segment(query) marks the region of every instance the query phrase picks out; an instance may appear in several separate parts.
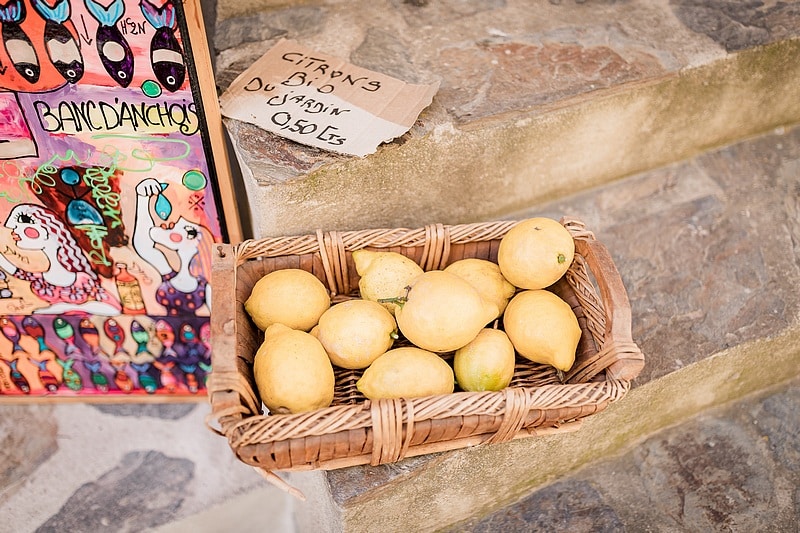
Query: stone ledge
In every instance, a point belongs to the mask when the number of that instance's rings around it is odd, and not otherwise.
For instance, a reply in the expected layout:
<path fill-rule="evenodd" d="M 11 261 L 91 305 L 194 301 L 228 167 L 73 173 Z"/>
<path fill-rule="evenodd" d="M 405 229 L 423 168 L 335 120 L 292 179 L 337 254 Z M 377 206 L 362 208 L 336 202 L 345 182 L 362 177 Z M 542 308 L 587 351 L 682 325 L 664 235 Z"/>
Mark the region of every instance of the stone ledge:
<path fill-rule="evenodd" d="M 448 533 L 491 533 L 499 531 L 547 531 L 555 533 L 581 531 L 717 531 L 735 528 L 739 531 L 795 531 L 800 520 L 797 489 L 800 483 L 800 435 L 793 421 L 800 406 L 800 381 L 799 377 L 705 412 L 684 423 L 659 431 L 620 456 L 606 458 L 534 491 L 523 499 L 488 516 L 472 519 L 448 529 Z"/>
<path fill-rule="evenodd" d="M 765 5 L 684 0 L 669 2 L 538 2 L 534 8 L 524 0 L 496 2 L 358 0 L 351 2 L 262 0 L 239 4 L 219 1 L 216 25 L 217 77 L 220 90 L 283 36 L 409 82 L 441 81 L 440 90 L 410 132 L 364 159 L 343 157 L 295 144 L 243 123 L 227 120 L 250 200 L 256 236 L 290 235 L 321 229 L 415 226 L 432 222 L 459 223 L 483 220 L 658 166 L 800 120 L 797 54 L 800 26 L 796 1 Z"/>
<path fill-rule="evenodd" d="M 263 237 L 312 233 L 317 228 L 332 230 L 419 226 L 430 223 L 465 223 L 502 217 L 508 213 L 684 159 L 707 150 L 800 121 L 800 64 L 795 60 L 800 54 L 800 40 L 790 40 L 743 52 L 719 61 L 650 82 L 595 93 L 534 112 L 510 112 L 457 128 L 450 124 L 438 124 L 427 134 L 384 146 L 377 153 L 362 159 L 341 158 L 321 164 L 308 149 L 275 150 L 281 140 L 253 126 L 230 120 L 226 121 L 254 210 L 254 235 Z M 277 168 L 296 164 L 313 166 L 306 174 L 284 181 L 275 178 Z"/>

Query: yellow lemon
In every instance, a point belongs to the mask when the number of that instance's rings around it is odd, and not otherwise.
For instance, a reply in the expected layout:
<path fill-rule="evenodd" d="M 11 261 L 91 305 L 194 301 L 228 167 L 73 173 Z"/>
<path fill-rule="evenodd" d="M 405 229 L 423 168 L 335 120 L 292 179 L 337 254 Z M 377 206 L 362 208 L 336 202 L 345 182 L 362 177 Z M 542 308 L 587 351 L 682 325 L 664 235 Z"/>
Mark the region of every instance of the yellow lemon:
<path fill-rule="evenodd" d="M 573 261 L 574 255 L 574 241 L 568 230 L 558 222 L 549 218 L 539 217 L 524 220 L 511 228 L 501 240 L 498 251 L 498 265 L 505 278 L 516 287 L 527 289 L 540 289 L 550 286 L 563 276 Z"/>
<path fill-rule="evenodd" d="M 497 306 L 493 303 L 485 301 L 473 286 L 459 276 L 440 270 L 435 270 L 424 273 L 413 280 L 406 291 L 398 300 L 403 303 L 395 315 L 399 329 L 407 339 L 420 348 L 435 352 L 444 352 L 456 350 L 473 340 L 484 326 L 495 318 L 498 314 Z"/>
<path fill-rule="evenodd" d="M 258 328 L 265 330 L 273 323 L 281 323 L 293 329 L 308 331 L 318 322 L 319 318 L 330 306 L 330 294 L 321 281 L 311 273 L 300 269 L 282 269 L 269 273 L 257 281 L 245 303 L 245 308 Z"/>
<path fill-rule="evenodd" d="M 498 316 L 502 314 L 508 302 L 515 292 L 517 288 L 506 280 L 497 264 L 490 261 L 476 258 L 466 258 L 455 262 L 447 266 L 444 271 L 455 274 L 469 282 L 485 300 L 495 303 L 499 311 Z"/>
<path fill-rule="evenodd" d="M 412 260 L 396 252 L 383 252 L 367 250 L 356 250 L 351 254 L 357 271 L 360 277 L 359 284 L 360 294 L 363 299 L 377 302 L 383 299 L 392 298 L 402 293 L 411 280 L 423 273 L 423 269 Z M 393 303 L 385 302 L 380 303 L 394 315 L 397 305 Z"/>
<path fill-rule="evenodd" d="M 318 325 L 310 331 L 321 342 L 333 364 L 346 369 L 358 369 L 365 368 L 381 355 L 391 348 L 397 335 L 397 326 L 394 318 L 386 308 L 374 301 L 354 299 L 335 304 L 321 316 Z"/>
<path fill-rule="evenodd" d="M 254 376 L 259 394 L 263 402 L 271 412 L 281 414 L 306 412 L 326 407 L 331 404 L 334 396 L 335 378 L 333 368 L 327 354 L 319 341 L 308 333 L 290 328 L 279 323 L 275 323 L 267 328 L 264 341 L 256 353 L 254 361 Z"/>
<path fill-rule="evenodd" d="M 484 328 L 473 341 L 456 351 L 453 364 L 456 380 L 461 389 L 474 392 L 485 391 L 498 391 L 508 386 L 513 378 L 515 367 L 515 352 L 514 347 L 504 331 L 490 328 Z"/>
<path fill-rule="evenodd" d="M 454 374 L 449 365 L 440 357 L 434 353 L 414 347 L 403 347 L 390 350 L 379 357 L 368 367 L 356 385 L 358 390 L 368 398 L 373 400 L 383 398 L 408 398 L 452 393 L 454 389 Z"/>
<path fill-rule="evenodd" d="M 548 290 L 528 290 L 519 293 L 509 302 L 503 318 L 504 328 L 516 351 L 521 355 L 534 362 L 553 366 L 559 370 L 568 371 L 574 363 L 577 346 L 581 336 L 581 330 L 576 317 L 569 304 Z"/>

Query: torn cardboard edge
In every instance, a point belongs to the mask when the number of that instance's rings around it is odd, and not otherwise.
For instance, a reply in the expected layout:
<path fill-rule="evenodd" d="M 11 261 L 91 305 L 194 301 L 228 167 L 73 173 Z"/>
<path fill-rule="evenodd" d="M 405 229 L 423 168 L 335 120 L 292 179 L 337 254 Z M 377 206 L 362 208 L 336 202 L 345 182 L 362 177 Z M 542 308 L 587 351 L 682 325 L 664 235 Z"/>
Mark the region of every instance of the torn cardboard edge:
<path fill-rule="evenodd" d="M 253 124 L 281 136 L 303 144 L 334 152 L 362 157 L 374 153 L 380 144 L 401 136 L 411 128 L 422 110 L 429 106 L 440 84 L 411 84 L 395 78 L 350 64 L 339 58 L 315 51 L 290 40 L 282 39 L 250 67 L 236 78 L 220 99 L 221 112 L 226 117 Z"/>

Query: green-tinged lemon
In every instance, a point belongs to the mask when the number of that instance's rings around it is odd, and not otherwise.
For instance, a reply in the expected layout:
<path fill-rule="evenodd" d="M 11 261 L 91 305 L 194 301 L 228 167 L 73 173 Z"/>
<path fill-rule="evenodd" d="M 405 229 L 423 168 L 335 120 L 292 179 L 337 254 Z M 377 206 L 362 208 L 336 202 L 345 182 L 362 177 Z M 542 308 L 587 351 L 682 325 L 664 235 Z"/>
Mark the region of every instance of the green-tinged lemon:
<path fill-rule="evenodd" d="M 463 390 L 475 392 L 484 391 L 500 391 L 509 385 L 513 377 L 515 368 L 515 354 L 514 347 L 506 334 L 501 330 L 489 328 L 484 328 L 473 341 L 456 351 L 453 364 L 457 383 Z"/>

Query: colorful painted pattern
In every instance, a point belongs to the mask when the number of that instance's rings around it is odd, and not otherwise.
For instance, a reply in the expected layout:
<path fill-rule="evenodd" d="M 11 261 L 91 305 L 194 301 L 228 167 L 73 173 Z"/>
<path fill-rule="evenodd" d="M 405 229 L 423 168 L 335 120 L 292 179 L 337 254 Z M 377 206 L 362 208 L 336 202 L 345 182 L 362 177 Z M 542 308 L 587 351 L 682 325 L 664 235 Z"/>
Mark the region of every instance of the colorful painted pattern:
<path fill-rule="evenodd" d="M 87 396 L 101 394 L 202 394 L 209 369 L 210 246 L 223 238 L 215 191 L 215 174 L 206 147 L 202 107 L 195 99 L 187 42 L 181 33 L 182 7 L 174 0 L 0 0 L 0 395 Z"/>

